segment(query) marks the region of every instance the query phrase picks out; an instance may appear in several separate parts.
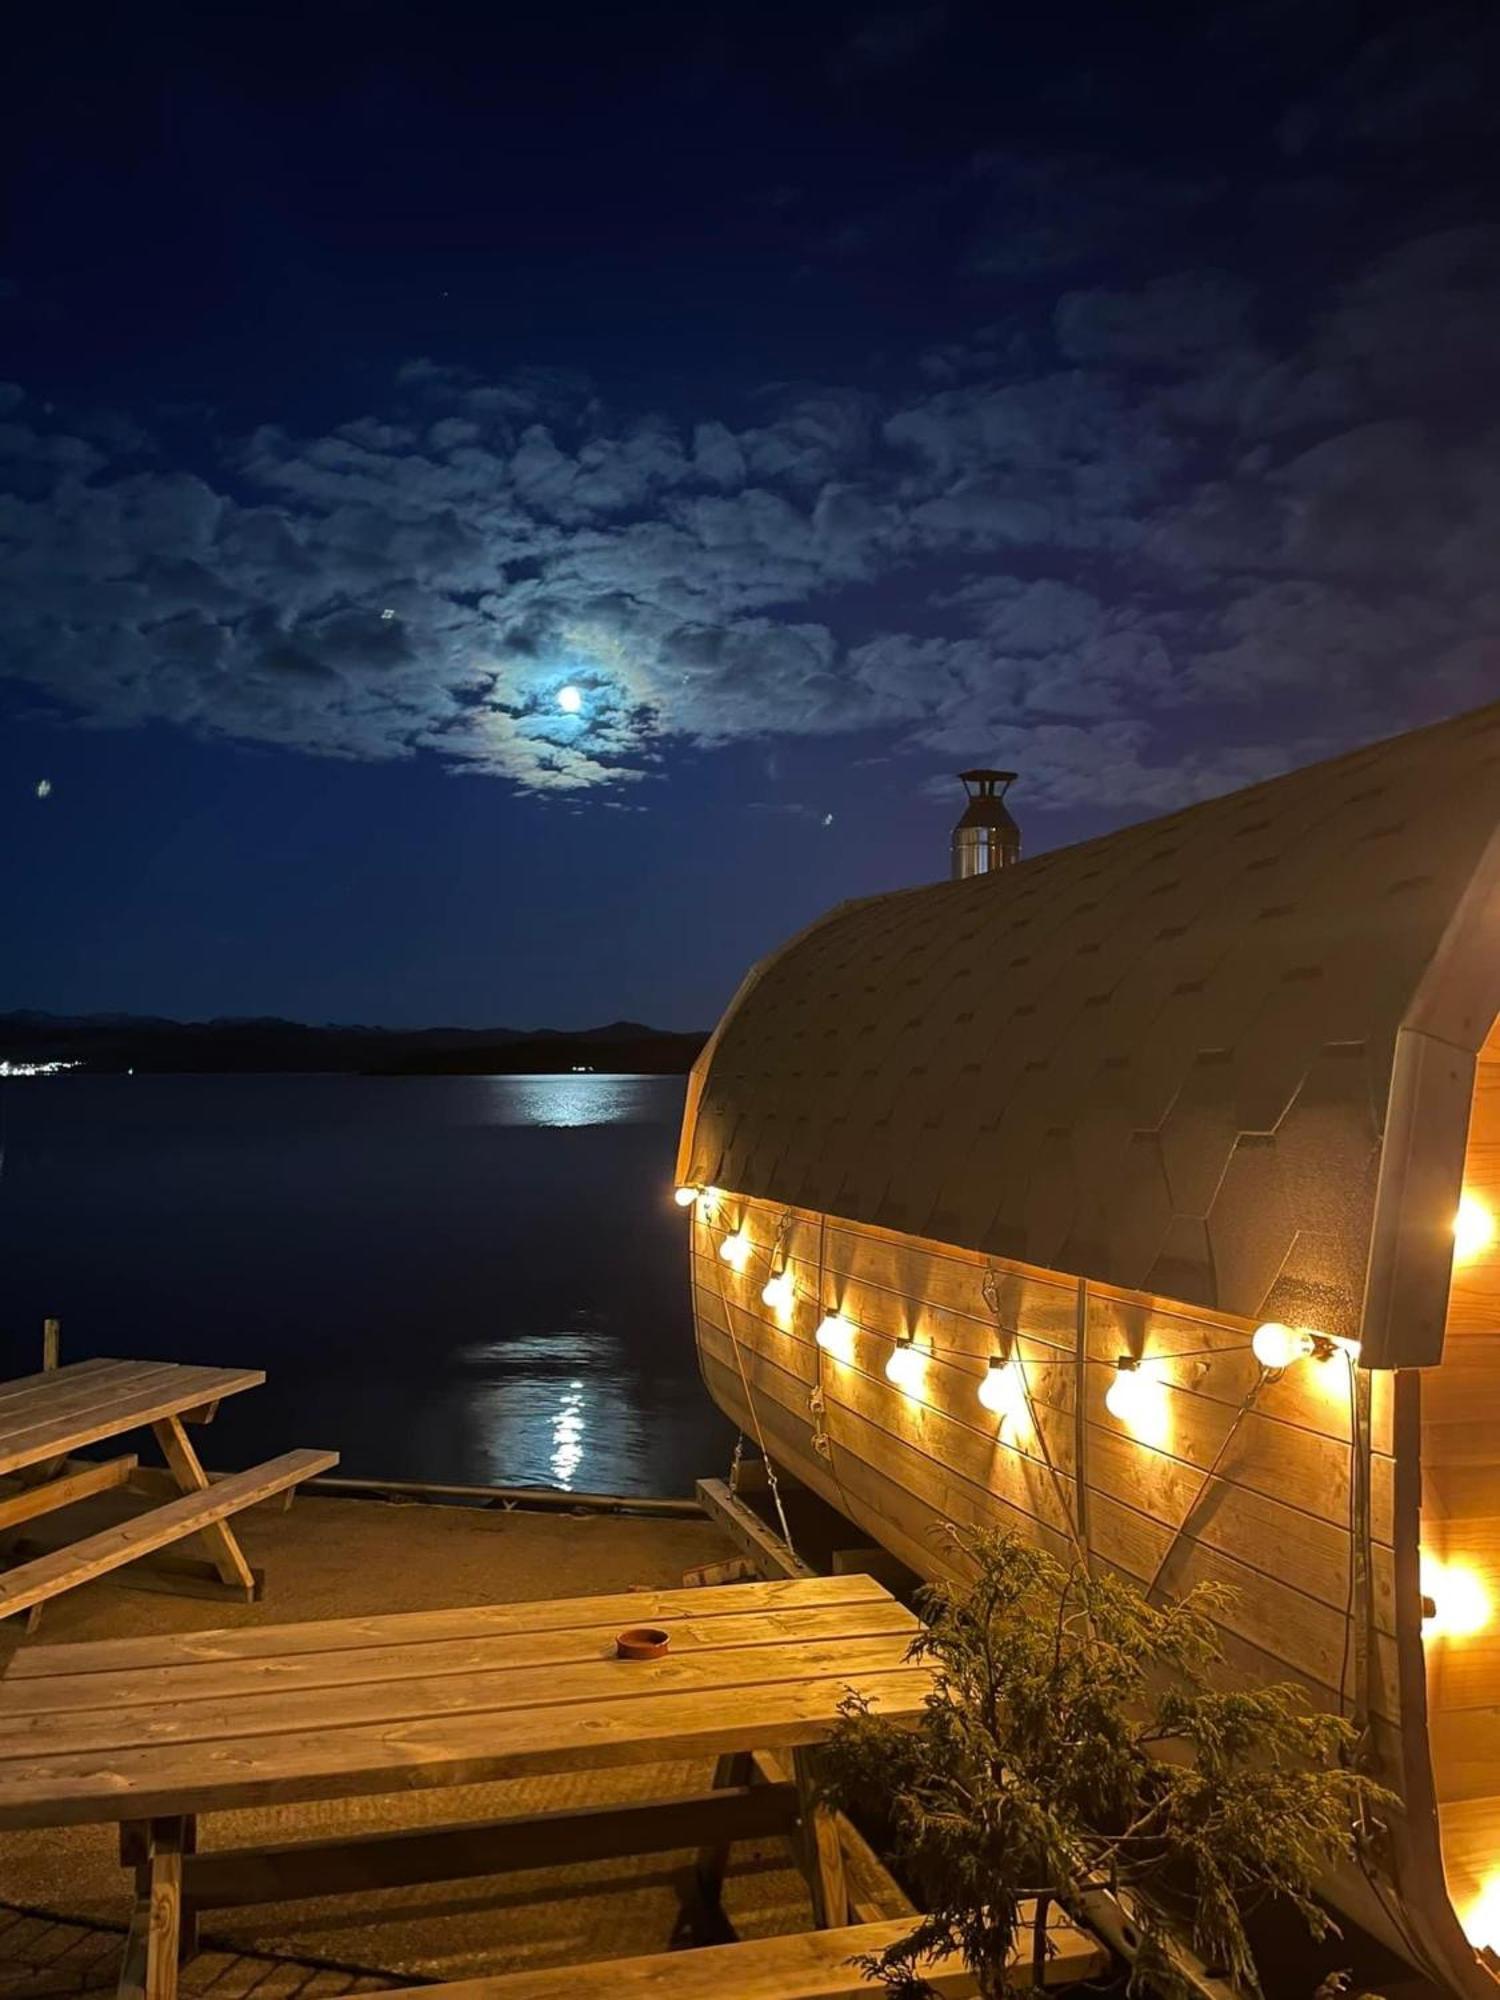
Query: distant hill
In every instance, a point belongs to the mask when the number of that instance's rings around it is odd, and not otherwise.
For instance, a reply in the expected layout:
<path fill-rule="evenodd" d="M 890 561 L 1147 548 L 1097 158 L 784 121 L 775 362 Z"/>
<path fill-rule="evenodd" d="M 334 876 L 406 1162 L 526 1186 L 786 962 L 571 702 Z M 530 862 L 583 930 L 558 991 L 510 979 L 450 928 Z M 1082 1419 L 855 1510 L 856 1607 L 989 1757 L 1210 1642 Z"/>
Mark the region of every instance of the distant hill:
<path fill-rule="evenodd" d="M 538 1073 L 587 1067 L 603 1071 L 684 1074 L 704 1044 L 706 1035 L 659 1030 L 637 1022 L 619 1021 L 583 1030 L 436 1027 L 417 1030 L 386 1029 L 362 1024 L 309 1025 L 273 1017 L 221 1018 L 197 1022 L 123 1014 L 68 1016 L 25 1010 L 0 1015 L 0 1059 L 76 1061 L 89 1071 L 166 1073 L 257 1072 L 456 1073 Z"/>

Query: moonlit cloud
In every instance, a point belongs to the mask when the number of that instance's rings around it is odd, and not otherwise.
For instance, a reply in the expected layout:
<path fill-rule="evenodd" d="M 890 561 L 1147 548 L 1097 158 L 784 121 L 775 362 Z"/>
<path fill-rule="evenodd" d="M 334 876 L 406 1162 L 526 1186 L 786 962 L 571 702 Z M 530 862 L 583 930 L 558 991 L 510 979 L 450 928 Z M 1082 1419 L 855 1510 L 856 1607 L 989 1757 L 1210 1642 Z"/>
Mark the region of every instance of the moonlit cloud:
<path fill-rule="evenodd" d="M 159 720 L 210 737 L 368 762 L 424 757 L 537 794 L 647 799 L 676 759 L 752 742 L 857 736 L 862 756 L 906 758 L 914 787 L 941 761 L 979 757 L 1024 767 L 1034 803 L 1144 809 L 1204 795 L 1340 744 L 1493 695 L 1500 683 L 1500 425 L 1500 226 L 1423 214 L 1323 267 L 1291 310 L 1216 223 L 1214 261 L 1194 253 L 1194 232 L 1236 198 L 1221 182 L 1081 156 L 994 155 L 973 161 L 934 192 L 903 190 L 898 226 L 910 228 L 925 199 L 970 216 L 953 261 L 975 293 L 971 323 L 835 381 L 763 387 L 737 408 L 626 408 L 579 375 L 538 369 L 494 379 L 419 356 L 400 368 L 376 407 L 309 434 L 275 420 L 227 441 L 204 425 L 185 471 L 146 411 L 67 415 L 0 385 L 0 671 L 87 725 L 122 728 Z M 1416 79 L 1405 39 L 1393 31 L 1292 114 L 1273 141 L 1277 172 L 1404 144 L 1431 106 L 1470 102 L 1451 62 Z M 871 17 L 839 60 L 856 80 L 917 55 L 944 26 L 938 7 Z M 1345 233 L 1315 181 L 1272 183 L 1241 192 L 1245 229 L 1264 229 L 1274 208 Z M 851 218 L 840 255 L 875 255 L 890 218 Z"/>

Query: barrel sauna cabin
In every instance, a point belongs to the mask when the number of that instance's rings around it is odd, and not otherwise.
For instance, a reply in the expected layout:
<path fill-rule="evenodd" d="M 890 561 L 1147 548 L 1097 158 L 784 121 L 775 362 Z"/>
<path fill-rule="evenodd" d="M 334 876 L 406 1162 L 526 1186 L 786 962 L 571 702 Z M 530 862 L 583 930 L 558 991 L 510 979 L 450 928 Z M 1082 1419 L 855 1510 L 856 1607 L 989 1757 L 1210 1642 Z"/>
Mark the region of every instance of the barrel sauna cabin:
<path fill-rule="evenodd" d="M 1353 1718 L 1366 1763 L 1403 1801 L 1328 1896 L 1453 1992 L 1500 1993 L 1500 810 L 1500 704 L 1101 838 L 963 879 L 840 905 L 750 971 L 692 1074 L 678 1164 L 679 1197 L 690 1210 L 697 1352 L 713 1399 L 767 1454 L 920 1573 L 940 1568 L 940 1522 L 1001 1524 L 1169 1595 L 1208 1578 L 1235 1592 L 1222 1623 L 1228 1673 L 1300 1682 L 1312 1701 Z"/>

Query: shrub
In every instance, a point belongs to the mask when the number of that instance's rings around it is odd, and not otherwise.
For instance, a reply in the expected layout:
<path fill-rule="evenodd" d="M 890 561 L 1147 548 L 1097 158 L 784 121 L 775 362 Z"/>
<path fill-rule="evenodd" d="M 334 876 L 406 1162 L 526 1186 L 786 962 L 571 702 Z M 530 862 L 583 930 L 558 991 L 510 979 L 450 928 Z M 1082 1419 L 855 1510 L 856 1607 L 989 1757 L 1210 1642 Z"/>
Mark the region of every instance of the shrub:
<path fill-rule="evenodd" d="M 836 1801 L 882 1824 L 893 1859 L 927 1913 L 905 1939 L 864 1964 L 895 1993 L 920 1991 L 921 1967 L 945 1952 L 960 1952 L 984 1995 L 1001 1994 L 1025 1899 L 1043 1894 L 1074 1908 L 1089 1888 L 1140 1889 L 1142 1937 L 1128 1992 L 1180 1997 L 1188 1991 L 1168 1952 L 1168 1925 L 1180 1926 L 1202 1958 L 1252 1996 L 1262 1992 L 1245 1929 L 1245 1914 L 1267 1896 L 1286 1900 L 1318 1938 L 1335 1929 L 1313 1889 L 1330 1864 L 1353 1853 L 1360 1828 L 1391 1796 L 1351 1767 L 1355 1732 L 1342 1718 L 1308 1712 L 1302 1691 L 1280 1683 L 1238 1691 L 1215 1685 L 1223 1659 L 1215 1624 L 1230 1594 L 1206 1584 L 1159 1608 L 1119 1579 L 1067 1566 L 1011 1534 L 948 1528 L 966 1582 L 930 1585 L 919 1600 L 926 1627 L 911 1650 L 935 1669 L 934 1685 L 917 1728 L 885 1721 L 852 1695 L 828 1751 L 828 1788 Z"/>

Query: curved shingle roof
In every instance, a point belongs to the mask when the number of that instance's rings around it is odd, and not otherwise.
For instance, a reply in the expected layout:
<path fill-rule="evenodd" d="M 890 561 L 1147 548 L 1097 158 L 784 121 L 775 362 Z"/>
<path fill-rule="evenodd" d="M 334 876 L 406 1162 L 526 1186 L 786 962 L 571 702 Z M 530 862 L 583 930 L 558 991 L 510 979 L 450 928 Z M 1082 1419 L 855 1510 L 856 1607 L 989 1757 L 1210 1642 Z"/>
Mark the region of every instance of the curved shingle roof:
<path fill-rule="evenodd" d="M 1440 1136 L 1439 1207 L 1460 1170 L 1468 1101 L 1459 1086 L 1500 1005 L 1500 704 L 991 875 L 843 905 L 755 969 L 700 1062 L 683 1137 L 682 1177 L 1242 1315 L 1359 1333 L 1393 1075 L 1402 1028 L 1420 1027 L 1454 1070 L 1445 1102 L 1461 1108 L 1460 1130 Z M 1387 1163 L 1393 1203 L 1404 1184 Z"/>

